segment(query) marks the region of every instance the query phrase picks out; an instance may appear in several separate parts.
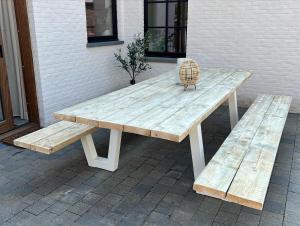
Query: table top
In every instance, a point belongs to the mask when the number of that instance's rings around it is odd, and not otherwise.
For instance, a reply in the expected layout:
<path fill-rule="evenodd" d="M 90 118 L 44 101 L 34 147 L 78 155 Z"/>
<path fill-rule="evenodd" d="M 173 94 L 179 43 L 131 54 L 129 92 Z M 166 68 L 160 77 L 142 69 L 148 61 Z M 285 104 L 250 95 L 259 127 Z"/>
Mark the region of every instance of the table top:
<path fill-rule="evenodd" d="M 216 109 L 233 94 L 240 85 L 251 76 L 251 73 L 246 71 L 229 69 L 202 69 L 199 83 L 196 90 L 192 87 L 185 92 L 183 87 L 175 83 L 176 70 L 171 71 L 129 87 L 101 96 L 79 104 L 65 109 L 55 113 L 56 119 L 86 124 L 101 128 L 114 129 L 127 132 L 169 140 L 177 142 L 181 142 L 189 133 L 190 129 L 204 120 Z"/>

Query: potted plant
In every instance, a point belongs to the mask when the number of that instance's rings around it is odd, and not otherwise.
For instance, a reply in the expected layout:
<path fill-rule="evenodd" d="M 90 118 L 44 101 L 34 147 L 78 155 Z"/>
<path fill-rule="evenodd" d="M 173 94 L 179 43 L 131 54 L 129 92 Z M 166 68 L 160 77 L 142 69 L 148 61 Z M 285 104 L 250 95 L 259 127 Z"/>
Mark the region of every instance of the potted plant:
<path fill-rule="evenodd" d="M 137 34 L 135 38 L 132 42 L 127 45 L 127 53 L 124 57 L 120 48 L 117 53 L 114 54 L 114 55 L 116 59 L 119 63 L 119 67 L 120 67 L 126 71 L 129 75 L 131 79 L 130 84 L 134 85 L 135 83 L 136 76 L 140 74 L 142 72 L 151 69 L 150 65 L 147 63 L 144 54 L 149 45 L 149 36 L 145 34 L 145 37 L 141 37 L 141 34 Z"/>

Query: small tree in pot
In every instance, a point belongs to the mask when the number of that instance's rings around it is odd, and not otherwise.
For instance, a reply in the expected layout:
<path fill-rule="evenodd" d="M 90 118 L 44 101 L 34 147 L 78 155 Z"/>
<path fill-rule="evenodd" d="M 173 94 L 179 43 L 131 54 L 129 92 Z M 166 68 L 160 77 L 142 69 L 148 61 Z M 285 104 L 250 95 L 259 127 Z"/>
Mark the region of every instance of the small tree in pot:
<path fill-rule="evenodd" d="M 143 38 L 139 33 L 135 38 L 133 42 L 129 43 L 127 46 L 127 52 L 126 56 L 122 56 L 122 51 L 120 48 L 117 53 L 114 54 L 116 58 L 120 65 L 118 66 L 120 67 L 126 71 L 129 75 L 131 79 L 130 84 L 135 84 L 135 80 L 137 75 L 138 75 L 142 72 L 151 69 L 150 65 L 146 62 L 144 54 L 149 45 L 149 36 L 147 35 Z"/>

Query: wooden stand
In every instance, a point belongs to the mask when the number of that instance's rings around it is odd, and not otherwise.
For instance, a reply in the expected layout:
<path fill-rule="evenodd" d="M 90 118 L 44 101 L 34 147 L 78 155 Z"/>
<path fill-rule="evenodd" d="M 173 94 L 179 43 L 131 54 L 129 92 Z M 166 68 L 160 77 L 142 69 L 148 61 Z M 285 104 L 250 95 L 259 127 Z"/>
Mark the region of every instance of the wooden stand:
<path fill-rule="evenodd" d="M 112 172 L 116 170 L 117 170 L 118 166 L 120 151 L 122 132 L 117 130 L 112 129 L 110 133 L 110 139 L 108 156 L 107 158 L 99 157 L 96 151 L 96 150 L 91 133 L 81 138 L 81 140 L 83 147 L 88 163 L 89 166 L 107 170 Z"/>

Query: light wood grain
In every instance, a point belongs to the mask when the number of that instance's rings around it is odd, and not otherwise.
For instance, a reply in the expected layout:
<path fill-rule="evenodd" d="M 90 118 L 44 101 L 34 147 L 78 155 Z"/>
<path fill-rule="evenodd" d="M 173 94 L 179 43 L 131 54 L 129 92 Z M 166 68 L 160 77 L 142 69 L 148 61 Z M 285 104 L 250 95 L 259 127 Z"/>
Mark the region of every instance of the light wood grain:
<path fill-rule="evenodd" d="M 220 148 L 201 174 L 195 181 L 194 188 L 198 193 L 207 194 L 206 190 L 213 191 L 212 196 L 224 199 L 227 191 L 241 163 L 252 140 L 253 135 L 260 125 L 264 116 L 273 100 L 274 97 L 262 96 L 256 99 L 256 100 L 231 133 Z M 258 117 L 259 114 L 263 116 Z"/>
<path fill-rule="evenodd" d="M 102 128 L 113 129 L 148 136 L 156 137 L 178 142 L 182 141 L 189 133 L 190 129 L 198 123 L 202 121 L 213 111 L 219 106 L 246 80 L 251 76 L 251 73 L 237 70 L 221 69 L 203 69 L 201 72 L 201 79 L 197 85 L 197 91 L 189 90 L 185 92 L 182 86 L 176 85 L 174 81 L 176 70 L 171 71 L 160 76 L 145 81 L 138 84 L 91 100 L 55 113 L 57 119 L 71 121 Z"/>
<path fill-rule="evenodd" d="M 55 152 L 77 141 L 83 136 L 93 132 L 97 129 L 91 126 L 74 123 L 73 122 L 61 121 L 50 126 L 37 131 L 30 134 L 14 140 L 14 144 L 17 146 L 39 152 L 46 154 L 50 154 Z"/>
<path fill-rule="evenodd" d="M 255 101 L 234 129 L 218 151 L 194 183 L 194 190 L 202 194 L 211 196 L 257 209 L 262 209 L 268 186 L 276 156 L 278 147 L 291 102 L 291 98 L 282 96 L 261 95 Z"/>

